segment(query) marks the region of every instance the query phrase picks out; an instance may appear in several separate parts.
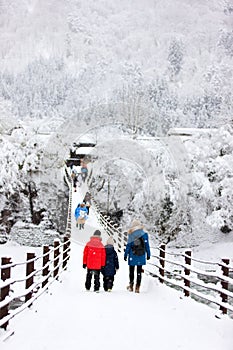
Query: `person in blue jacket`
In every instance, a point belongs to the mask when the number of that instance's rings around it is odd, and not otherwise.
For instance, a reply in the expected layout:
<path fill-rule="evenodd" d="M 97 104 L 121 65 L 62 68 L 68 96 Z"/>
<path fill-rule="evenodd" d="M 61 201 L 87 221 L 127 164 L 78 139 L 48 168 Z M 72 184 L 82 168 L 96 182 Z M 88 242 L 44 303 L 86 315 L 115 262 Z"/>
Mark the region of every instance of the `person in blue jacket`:
<path fill-rule="evenodd" d="M 84 225 L 86 220 L 88 216 L 87 213 L 88 213 L 87 209 L 85 205 L 85 203 L 80 203 L 82 204 L 78 204 L 75 210 L 76 227 L 80 226 L 79 227 L 80 229 L 84 229 Z"/>
<path fill-rule="evenodd" d="M 142 266 L 146 264 L 146 259 L 149 260 L 151 255 L 150 251 L 149 240 L 148 234 L 143 230 L 143 226 L 139 220 L 134 220 L 131 225 L 128 231 L 128 239 L 124 254 L 124 259 L 126 262 L 128 257 L 129 273 L 129 284 L 126 288 L 130 291 L 133 291 L 134 283 L 134 275 L 135 265 L 137 268 L 137 274 L 135 290 L 136 294 L 140 292 L 140 288 L 142 275 Z"/>
<path fill-rule="evenodd" d="M 103 275 L 103 286 L 105 291 L 111 292 L 113 287 L 114 279 L 116 272 L 119 268 L 119 262 L 117 253 L 114 248 L 114 241 L 112 237 L 109 237 L 107 241 L 105 246 L 106 256 L 106 263 L 104 267 L 103 267 L 101 271 Z"/>

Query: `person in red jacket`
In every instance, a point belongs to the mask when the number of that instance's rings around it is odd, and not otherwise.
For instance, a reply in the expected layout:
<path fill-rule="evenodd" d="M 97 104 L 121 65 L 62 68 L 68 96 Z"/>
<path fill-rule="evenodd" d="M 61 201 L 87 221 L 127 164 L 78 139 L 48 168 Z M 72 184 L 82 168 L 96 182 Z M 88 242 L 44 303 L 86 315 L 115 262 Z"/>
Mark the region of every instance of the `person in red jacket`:
<path fill-rule="evenodd" d="M 101 268 L 102 270 L 105 265 L 106 259 L 106 254 L 104 245 L 102 243 L 101 232 L 98 230 L 96 230 L 93 235 L 94 236 L 91 236 L 89 241 L 86 245 L 83 252 L 83 269 L 87 268 L 86 280 L 85 284 L 86 290 L 90 290 L 91 287 L 92 275 L 94 275 L 94 291 L 98 293 L 100 286 L 100 274 Z"/>

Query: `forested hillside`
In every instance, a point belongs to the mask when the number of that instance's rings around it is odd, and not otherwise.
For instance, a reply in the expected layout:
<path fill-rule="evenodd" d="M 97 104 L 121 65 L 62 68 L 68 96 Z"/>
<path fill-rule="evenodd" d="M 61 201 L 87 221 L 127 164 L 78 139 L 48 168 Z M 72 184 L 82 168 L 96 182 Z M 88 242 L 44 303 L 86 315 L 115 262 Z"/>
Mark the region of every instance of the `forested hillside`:
<path fill-rule="evenodd" d="M 178 236 L 177 244 L 198 244 L 206 233 L 207 240 L 217 241 L 232 235 L 233 224 L 232 213 L 233 133 L 232 128 L 233 106 L 233 3 L 228 0 L 96 0 L 0 0 L 0 109 L 1 153 L 0 158 L 1 170 L 0 187 L 1 209 L 0 232 L 16 232 L 18 227 L 32 224 L 48 230 L 64 231 L 67 199 L 66 190 L 61 179 L 62 159 L 77 136 L 91 127 L 121 122 L 121 130 L 106 129 L 101 137 L 101 130 L 94 129 L 91 136 L 103 143 L 102 164 L 98 163 L 92 190 L 104 210 L 124 210 L 122 223 L 126 225 L 133 214 L 146 222 L 151 232 L 161 235 L 161 240 L 171 241 Z M 164 140 L 145 151 L 145 147 L 138 142 L 134 149 L 136 135 L 166 137 L 168 130 L 175 127 L 212 128 L 208 134 L 197 134 L 182 145 L 181 156 L 176 142 L 167 146 Z M 105 152 L 109 152 L 111 143 L 113 154 L 119 156 L 116 146 L 123 134 L 124 140 L 122 147 L 129 156 L 104 164 Z M 49 142 L 37 135 L 41 131 L 54 133 Z M 150 176 L 146 173 L 150 167 L 155 172 Z M 146 190 L 148 182 L 151 186 L 149 196 Z M 138 159 L 133 162 L 132 157 L 138 153 Z"/>
<path fill-rule="evenodd" d="M 38 118 L 53 117 L 72 118 L 85 108 L 86 120 L 94 118 L 101 105 L 113 106 L 117 119 L 118 106 L 127 105 L 126 122 L 140 124 L 141 120 L 149 133 L 156 135 L 164 134 L 171 126 L 214 127 L 232 119 L 232 68 L 233 46 L 233 6 L 229 0 L 209 0 L 189 2 L 185 0 L 119 0 L 115 1 L 53 0 L 0 0 L 0 72 L 1 76 L 0 97 L 2 113 L 17 118 L 34 117 Z M 112 107 L 106 109 L 111 114 Z M 135 115 L 139 116 L 135 121 Z"/>

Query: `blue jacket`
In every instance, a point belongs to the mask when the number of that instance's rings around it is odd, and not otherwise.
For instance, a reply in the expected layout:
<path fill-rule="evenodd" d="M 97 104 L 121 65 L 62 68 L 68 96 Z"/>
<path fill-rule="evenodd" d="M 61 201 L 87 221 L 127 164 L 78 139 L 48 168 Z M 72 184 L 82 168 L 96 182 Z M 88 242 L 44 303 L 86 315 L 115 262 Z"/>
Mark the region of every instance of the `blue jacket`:
<path fill-rule="evenodd" d="M 128 265 L 133 266 L 142 265 L 146 265 L 146 254 L 148 258 L 151 255 L 150 250 L 148 234 L 146 233 L 141 229 L 138 230 L 136 230 L 128 235 L 128 240 L 125 251 L 124 256 L 125 260 L 128 256 Z M 145 254 L 141 255 L 142 256 L 137 256 L 133 254 L 132 249 L 134 240 L 139 237 L 141 237 L 144 239 L 145 245 Z"/>
<path fill-rule="evenodd" d="M 113 246 L 111 245 L 107 245 L 105 246 L 106 256 L 106 262 L 105 266 L 102 270 L 102 274 L 105 276 L 112 276 L 116 274 L 116 270 L 119 269 L 119 263 L 118 256 Z"/>
<path fill-rule="evenodd" d="M 75 210 L 75 215 L 76 221 L 80 216 L 80 211 L 84 211 L 85 216 L 84 214 L 84 216 L 86 220 L 88 211 L 86 207 L 82 207 L 78 206 L 77 207 Z"/>

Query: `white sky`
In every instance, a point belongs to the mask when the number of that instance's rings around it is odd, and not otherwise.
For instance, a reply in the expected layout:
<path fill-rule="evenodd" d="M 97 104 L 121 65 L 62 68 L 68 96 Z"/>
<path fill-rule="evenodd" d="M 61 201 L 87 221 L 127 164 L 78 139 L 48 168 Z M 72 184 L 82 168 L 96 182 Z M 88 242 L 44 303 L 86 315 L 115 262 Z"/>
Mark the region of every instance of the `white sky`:
<path fill-rule="evenodd" d="M 31 308 L 25 311 L 10 321 L 8 331 L 14 331 L 14 335 L 1 342 L 4 332 L 0 330 L 0 340 L 1 350 L 51 350 L 76 349 L 87 350 L 91 349 L 100 350 L 108 348 L 113 350 L 126 349 L 196 350 L 233 350 L 233 321 L 226 316 L 218 320 L 215 316 L 217 310 L 184 297 L 182 293 L 160 284 L 157 280 L 144 274 L 140 294 L 131 293 L 126 290 L 128 282 L 128 265 L 123 259 L 123 255 L 119 254 L 120 268 L 116 276 L 113 290 L 110 294 L 101 289 L 100 293 L 86 292 L 84 286 L 86 270 L 82 269 L 82 261 L 83 243 L 78 244 L 76 240 L 87 241 L 97 227 L 96 220 L 92 211 L 85 230 L 80 232 L 73 226 L 71 256 L 67 271 L 63 273 L 59 281 L 54 283 L 47 293 L 38 299 Z M 22 253 L 28 251 L 28 247 L 20 247 L 10 243 L 0 247 L 0 254 L 14 254 L 14 260 L 22 259 Z M 74 195 L 73 208 L 82 198 L 79 192 Z M 103 235 L 103 244 L 107 237 Z"/>

